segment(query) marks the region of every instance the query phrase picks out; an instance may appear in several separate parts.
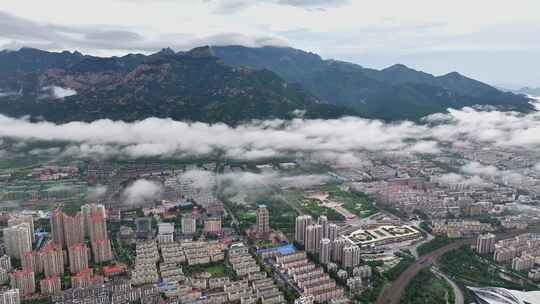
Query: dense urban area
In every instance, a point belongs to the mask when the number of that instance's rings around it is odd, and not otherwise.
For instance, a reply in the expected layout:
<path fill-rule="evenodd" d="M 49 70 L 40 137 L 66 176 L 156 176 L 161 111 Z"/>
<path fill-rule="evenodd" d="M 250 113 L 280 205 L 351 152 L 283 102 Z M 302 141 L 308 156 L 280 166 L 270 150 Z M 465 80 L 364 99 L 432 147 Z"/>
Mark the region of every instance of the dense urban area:
<path fill-rule="evenodd" d="M 181 160 L 58 160 L 53 158 L 13 159 L 2 163 L 0 187 L 2 238 L 0 263 L 1 303 L 236 303 L 467 303 L 512 292 L 524 297 L 540 286 L 540 257 L 539 210 L 536 205 L 540 187 L 540 172 L 533 167 L 540 160 L 535 152 L 507 149 L 486 149 L 470 146 L 459 149 L 454 147 L 435 157 L 409 153 L 366 153 L 361 155 L 365 161 L 354 166 L 336 161 L 317 162 L 307 159 L 286 159 L 251 162 L 201 159 Z"/>

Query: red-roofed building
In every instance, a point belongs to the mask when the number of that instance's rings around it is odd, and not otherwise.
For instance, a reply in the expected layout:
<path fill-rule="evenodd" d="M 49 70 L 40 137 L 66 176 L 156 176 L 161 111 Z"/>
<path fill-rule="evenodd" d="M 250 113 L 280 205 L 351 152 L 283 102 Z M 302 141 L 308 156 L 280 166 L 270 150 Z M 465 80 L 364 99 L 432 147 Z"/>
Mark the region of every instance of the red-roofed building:
<path fill-rule="evenodd" d="M 93 269 L 91 268 L 87 268 L 74 275 L 71 278 L 71 282 L 72 288 L 84 288 L 90 286 L 96 285 L 103 284 L 104 280 L 103 276 L 93 274 Z"/>
<path fill-rule="evenodd" d="M 115 276 L 121 274 L 125 272 L 127 268 L 128 267 L 124 264 L 119 263 L 114 265 L 108 266 L 103 267 L 103 272 L 104 276 L 109 277 Z"/>

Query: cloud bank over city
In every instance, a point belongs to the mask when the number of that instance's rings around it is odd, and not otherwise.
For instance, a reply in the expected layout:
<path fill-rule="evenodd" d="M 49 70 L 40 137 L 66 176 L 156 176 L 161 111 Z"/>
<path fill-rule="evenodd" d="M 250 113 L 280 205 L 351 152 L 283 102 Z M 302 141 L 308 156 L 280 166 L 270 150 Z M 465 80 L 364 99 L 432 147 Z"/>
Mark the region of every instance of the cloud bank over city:
<path fill-rule="evenodd" d="M 259 172 L 259 173 L 243 171 L 239 172 L 234 172 L 220 173 L 216 175 L 212 172 L 198 169 L 191 169 L 181 174 L 178 179 L 181 180 L 189 180 L 192 188 L 198 191 L 216 191 L 221 196 L 231 197 L 240 193 L 246 195 L 259 195 L 272 192 L 276 188 L 287 188 L 304 189 L 323 184 L 331 180 L 331 176 L 314 174 L 302 175 L 285 175 L 284 173 L 273 170 Z"/>
<path fill-rule="evenodd" d="M 89 123 L 73 122 L 59 125 L 47 122 L 33 122 L 23 119 L 17 119 L 0 116 L 0 136 L 23 140 L 60 141 L 70 143 L 63 152 L 70 156 L 119 156 L 124 155 L 130 157 L 178 157 L 208 155 L 220 153 L 231 159 L 255 159 L 285 156 L 300 152 L 310 153 L 327 152 L 382 151 L 403 153 L 410 152 L 420 152 L 431 153 L 438 152 L 437 143 L 429 139 L 429 128 L 408 122 L 388 124 L 378 121 L 349 117 L 333 120 L 309 120 L 297 119 L 290 121 L 273 120 L 269 121 L 258 121 L 236 127 L 232 127 L 222 124 L 189 123 L 164 119 L 152 118 L 132 123 L 106 120 L 101 120 Z"/>
<path fill-rule="evenodd" d="M 164 190 L 162 184 L 158 183 L 154 181 L 143 179 L 139 179 L 134 182 L 128 186 L 123 190 L 122 195 L 123 200 L 126 204 L 135 205 L 139 205 L 151 200 L 158 199 Z"/>
<path fill-rule="evenodd" d="M 90 122 L 71 122 L 63 124 L 56 124 L 49 122 L 33 122 L 25 118 L 12 118 L 0 115 L 0 137 L 25 143 L 33 141 L 55 143 L 61 141 L 62 145 L 30 151 L 35 154 L 46 154 L 68 157 L 126 157 L 130 158 L 151 157 L 177 158 L 207 156 L 219 156 L 224 158 L 256 160 L 283 157 L 306 157 L 313 160 L 329 162 L 346 166 L 361 166 L 367 161 L 357 153 L 368 152 L 378 152 L 408 155 L 417 153 L 437 155 L 448 149 L 477 144 L 506 148 L 533 149 L 540 147 L 540 113 L 523 114 L 465 108 L 459 110 L 449 109 L 448 113 L 431 115 L 425 119 L 425 125 L 407 121 L 396 123 L 390 123 L 353 117 L 329 120 L 310 120 L 306 119 L 255 121 L 234 127 L 222 124 L 191 123 L 155 118 L 130 123 L 121 121 L 101 120 Z M 472 163 L 461 168 L 464 173 L 482 176 L 498 175 L 496 167 L 484 167 L 479 164 Z M 5 155 L 10 153 L 9 148 L 3 147 Z"/>

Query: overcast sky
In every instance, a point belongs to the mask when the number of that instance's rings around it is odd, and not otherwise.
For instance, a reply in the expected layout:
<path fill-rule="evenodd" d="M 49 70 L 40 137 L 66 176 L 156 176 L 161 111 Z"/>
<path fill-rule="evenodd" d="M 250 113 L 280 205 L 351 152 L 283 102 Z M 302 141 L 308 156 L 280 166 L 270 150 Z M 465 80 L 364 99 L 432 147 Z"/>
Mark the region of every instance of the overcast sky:
<path fill-rule="evenodd" d="M 50 0 L 46 1 L 24 0 L 0 0 L 0 48 L 15 49 L 25 45 L 52 50 L 69 49 L 100 55 L 118 55 L 130 52 L 151 52 L 169 46 L 179 51 L 203 44 L 223 45 L 240 44 L 251 46 L 276 45 L 289 46 L 315 52 L 324 57 L 350 61 L 369 67 L 382 68 L 399 62 L 434 74 L 442 74 L 454 71 L 494 84 L 510 86 L 540 86 L 540 0 L 449 0 L 445 1 L 423 0 L 380 0 L 376 1 L 356 0 L 91 0 Z"/>

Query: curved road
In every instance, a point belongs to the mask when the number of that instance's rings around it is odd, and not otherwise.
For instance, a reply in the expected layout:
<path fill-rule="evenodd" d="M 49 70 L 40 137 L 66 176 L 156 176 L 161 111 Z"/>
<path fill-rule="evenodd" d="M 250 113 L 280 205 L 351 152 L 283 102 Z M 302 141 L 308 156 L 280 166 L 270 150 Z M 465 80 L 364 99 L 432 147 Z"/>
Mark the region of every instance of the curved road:
<path fill-rule="evenodd" d="M 445 280 L 446 280 L 452 289 L 455 296 L 455 304 L 464 304 L 464 297 L 463 293 L 459 287 L 458 287 L 454 281 L 453 281 L 446 275 L 437 268 L 433 266 L 432 271 L 433 272 L 438 275 Z"/>
<path fill-rule="evenodd" d="M 432 266 L 436 261 L 440 257 L 445 253 L 467 244 L 471 244 L 475 239 L 462 239 L 440 248 L 422 257 L 409 266 L 392 284 L 386 286 L 376 302 L 378 304 L 399 304 L 404 291 L 411 280 L 424 268 Z"/>
<path fill-rule="evenodd" d="M 431 267 L 437 260 L 440 257 L 447 252 L 458 248 L 464 245 L 472 245 L 475 241 L 474 237 L 467 239 L 461 239 L 440 248 L 423 256 L 412 264 L 394 281 L 390 284 L 386 285 L 383 291 L 377 300 L 376 304 L 399 304 L 404 291 L 411 280 L 423 269 L 427 267 Z M 497 235 L 497 239 L 508 238 L 527 232 L 522 230 L 520 231 L 514 231 Z"/>

